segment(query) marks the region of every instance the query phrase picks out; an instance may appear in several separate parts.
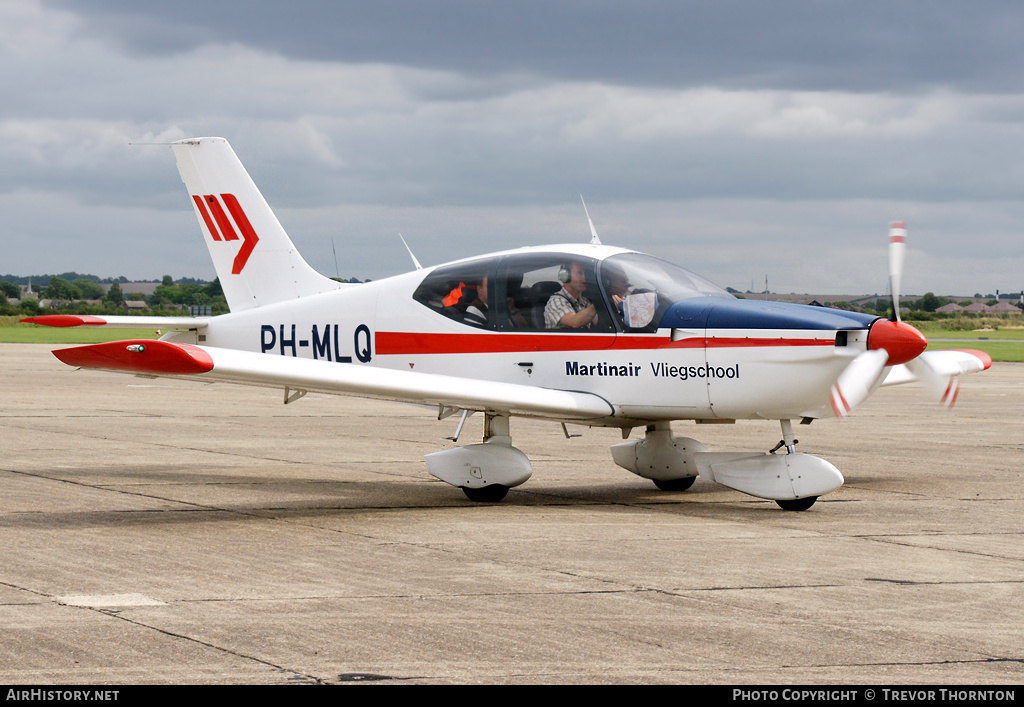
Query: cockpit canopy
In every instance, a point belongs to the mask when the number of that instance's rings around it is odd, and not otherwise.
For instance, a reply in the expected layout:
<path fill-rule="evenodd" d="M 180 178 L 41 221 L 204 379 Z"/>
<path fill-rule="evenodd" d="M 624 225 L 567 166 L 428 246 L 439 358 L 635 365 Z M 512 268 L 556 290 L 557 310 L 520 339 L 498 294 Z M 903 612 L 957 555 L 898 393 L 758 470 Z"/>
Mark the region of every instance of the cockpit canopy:
<path fill-rule="evenodd" d="M 600 260 L 584 256 L 544 252 L 529 252 L 483 258 L 442 267 L 430 272 L 413 294 L 416 301 L 442 315 L 470 326 L 492 330 L 540 331 L 559 327 L 545 322 L 544 311 L 548 301 L 562 291 L 572 266 L 582 267 L 585 283 L 582 296 L 597 308 L 597 319 L 587 328 L 562 330 L 587 332 L 654 331 L 670 306 L 681 300 L 698 297 L 732 298 L 729 293 L 694 273 L 657 258 L 637 253 L 623 253 Z"/>

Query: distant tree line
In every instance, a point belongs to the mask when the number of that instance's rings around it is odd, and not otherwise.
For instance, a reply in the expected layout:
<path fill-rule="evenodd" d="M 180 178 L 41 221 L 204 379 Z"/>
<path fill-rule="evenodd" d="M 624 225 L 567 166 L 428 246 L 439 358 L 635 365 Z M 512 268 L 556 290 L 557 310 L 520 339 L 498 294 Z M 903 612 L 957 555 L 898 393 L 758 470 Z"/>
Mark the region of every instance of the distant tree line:
<path fill-rule="evenodd" d="M 123 284 L 131 282 L 161 282 L 157 279 L 137 279 L 131 280 L 124 276 L 101 278 L 92 274 L 82 274 L 72 271 L 52 275 L 48 274 L 41 275 L 21 276 L 8 274 L 0 276 L 0 280 L 20 285 L 27 285 L 32 284 L 33 291 L 39 292 L 44 288 L 52 277 L 59 277 L 72 282 L 82 279 L 91 281 L 101 285 L 108 285 L 115 282 Z M 207 280 L 198 279 L 190 277 L 182 277 L 176 282 L 187 284 L 208 284 Z"/>
<path fill-rule="evenodd" d="M 928 292 L 919 297 L 901 299 L 901 311 L 907 311 L 912 319 L 918 320 L 941 319 L 952 316 L 973 316 L 970 312 L 945 313 L 936 311 L 948 304 L 955 303 L 965 308 L 980 300 L 985 300 L 985 305 L 994 306 L 1001 300 L 1024 310 L 1020 300 L 1020 294 L 984 295 L 977 293 L 970 299 L 955 298 L 939 296 L 932 292 Z M 812 303 L 826 307 L 885 316 L 891 316 L 892 300 L 887 297 L 873 300 L 852 302 L 844 301 L 826 301 Z M 749 291 L 745 293 L 727 286 L 727 291 L 740 298 L 764 298 L 765 292 L 756 293 Z M 979 316 L 988 316 L 983 311 Z"/>
<path fill-rule="evenodd" d="M 136 293 L 125 294 L 121 287 L 121 279 L 113 280 L 106 291 L 94 278 L 80 277 L 72 281 L 60 276 L 52 276 L 45 285 L 32 284 L 32 289 L 40 299 L 59 301 L 60 305 L 42 311 L 37 298 L 23 298 L 17 306 L 10 303 L 9 298 L 18 299 L 21 295 L 21 285 L 5 280 L 0 282 L 0 291 L 3 295 L 0 305 L 0 315 L 55 313 L 95 314 L 126 314 L 125 302 L 144 300 L 147 308 L 142 313 L 162 313 L 166 310 L 178 311 L 192 305 L 209 305 L 214 314 L 224 313 L 229 310 L 218 278 L 208 284 L 188 277 L 177 283 L 167 274 L 149 297 Z"/>
<path fill-rule="evenodd" d="M 32 289 L 41 299 L 54 300 L 65 303 L 45 311 L 54 313 L 103 314 L 125 313 L 125 301 L 145 300 L 146 308 L 142 313 L 165 313 L 176 312 L 193 305 L 210 306 L 214 315 L 229 311 L 219 280 L 206 282 L 192 278 L 183 278 L 176 282 L 170 275 L 165 275 L 152 294 L 147 297 L 139 293 L 124 293 L 120 285 L 129 281 L 124 276 L 103 281 L 94 276 L 65 273 L 58 276 L 33 277 Z M 21 286 L 31 278 L 5 276 L 10 279 L 0 280 L 0 315 L 24 314 L 35 315 L 42 312 L 37 299 L 25 298 L 16 306 L 8 300 L 21 298 Z M 971 300 L 962 301 L 928 292 L 921 297 L 901 301 L 901 308 L 919 317 L 931 315 L 946 304 L 955 303 L 965 307 L 972 304 Z M 827 307 L 887 315 L 891 313 L 891 299 L 879 298 L 874 301 L 854 303 L 841 301 L 820 303 Z M 357 278 L 348 279 L 332 278 L 340 282 L 360 283 Z M 988 305 L 997 304 L 996 295 L 989 295 Z M 740 297 L 745 296 L 732 288 L 726 289 Z M 761 293 L 749 293 L 745 295 L 758 297 Z M 102 285 L 105 281 L 110 286 L 105 290 Z M 72 280 L 65 276 L 77 276 Z M 979 293 L 974 298 L 983 298 Z"/>
<path fill-rule="evenodd" d="M 966 307 L 975 303 L 973 299 L 961 300 L 951 297 L 942 297 L 932 292 L 927 292 L 921 296 L 915 299 L 900 300 L 900 310 L 905 310 L 909 319 L 916 321 L 925 321 L 957 317 L 971 317 L 971 313 L 940 313 L 937 309 L 951 303 Z M 887 297 L 878 299 L 871 302 L 861 302 L 856 304 L 849 302 L 821 302 L 822 305 L 850 311 L 862 311 L 866 314 L 873 314 L 889 317 L 892 313 L 892 300 Z M 984 303 L 992 306 L 999 301 L 993 296 Z M 1022 310 L 1020 301 L 1011 301 L 1010 303 Z M 990 316 L 986 313 L 979 313 L 978 316 Z"/>
<path fill-rule="evenodd" d="M 967 307 L 974 303 L 974 300 L 961 300 L 954 298 L 939 296 L 930 291 L 918 298 L 914 299 L 901 300 L 901 309 L 916 315 L 927 315 L 934 314 L 940 308 L 948 304 L 957 304 L 963 307 Z M 825 302 L 824 305 L 852 311 L 860 311 L 885 315 L 891 314 L 892 304 L 890 298 L 880 298 L 872 302 L 854 304 L 846 302 Z M 992 294 L 985 304 L 992 306 L 999 302 Z M 1020 302 L 1010 302 L 1020 309 Z M 983 295 L 976 295 L 978 299 Z"/>
<path fill-rule="evenodd" d="M 54 276 L 36 276 L 30 277 L 6 276 L 0 283 L 0 315 L 24 315 L 31 316 L 48 313 L 100 314 L 126 314 L 125 301 L 145 301 L 145 309 L 131 308 L 131 314 L 176 314 L 192 305 L 209 306 L 214 315 L 229 312 L 228 306 L 218 278 L 211 283 L 187 277 L 176 281 L 169 275 L 164 276 L 152 294 L 148 296 L 138 293 L 125 293 L 120 285 L 131 281 L 124 277 L 101 279 L 95 276 L 70 272 Z M 9 300 L 21 298 L 21 286 L 30 284 L 38 298 L 22 298 L 19 304 L 11 304 Z M 39 305 L 39 299 L 56 301 L 61 304 L 43 310 Z M 359 283 L 359 279 L 331 278 L 340 282 Z M 105 290 L 103 284 L 110 284 Z"/>
<path fill-rule="evenodd" d="M 146 299 L 151 309 L 165 309 L 175 305 L 187 306 L 196 305 L 207 305 L 219 307 L 223 304 L 223 311 L 227 311 L 226 301 L 218 278 L 213 283 L 203 284 L 175 283 L 170 276 L 164 276 L 162 284 L 157 287 L 152 295 Z"/>

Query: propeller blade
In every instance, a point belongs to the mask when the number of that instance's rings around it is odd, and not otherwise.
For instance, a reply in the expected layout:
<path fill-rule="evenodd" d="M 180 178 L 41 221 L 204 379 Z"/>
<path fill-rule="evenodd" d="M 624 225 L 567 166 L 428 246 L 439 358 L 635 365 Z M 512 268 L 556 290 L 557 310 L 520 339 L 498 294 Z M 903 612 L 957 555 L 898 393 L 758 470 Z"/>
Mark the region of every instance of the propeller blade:
<path fill-rule="evenodd" d="M 890 222 L 889 237 L 889 281 L 893 310 L 892 321 L 901 321 L 899 301 L 907 232 L 906 223 L 899 221 Z"/>
<path fill-rule="evenodd" d="M 868 397 L 881 381 L 884 369 L 889 358 L 888 352 L 883 349 L 865 351 L 860 354 L 844 369 L 831 389 L 830 400 L 836 417 L 845 417 Z"/>
<path fill-rule="evenodd" d="M 968 350 L 928 351 L 905 364 L 932 400 L 950 409 L 954 406 L 960 389 L 960 377 L 964 374 L 987 369 L 991 366 L 991 358 L 983 352 Z"/>
<path fill-rule="evenodd" d="M 929 364 L 927 359 L 922 356 L 910 361 L 905 365 L 914 375 L 932 400 L 941 404 L 948 409 L 952 408 L 955 403 L 959 390 L 959 377 L 955 375 L 942 374 Z"/>

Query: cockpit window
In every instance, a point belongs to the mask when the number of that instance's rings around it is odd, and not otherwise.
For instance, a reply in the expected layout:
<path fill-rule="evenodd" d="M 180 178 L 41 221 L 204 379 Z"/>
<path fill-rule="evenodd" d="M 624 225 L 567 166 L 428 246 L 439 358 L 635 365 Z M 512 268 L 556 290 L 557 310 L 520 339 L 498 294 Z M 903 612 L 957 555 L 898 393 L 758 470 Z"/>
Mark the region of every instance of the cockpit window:
<path fill-rule="evenodd" d="M 413 294 L 414 300 L 455 321 L 479 328 L 495 329 L 495 317 L 488 303 L 494 300 L 493 272 L 497 262 L 493 259 L 457 264 L 437 269 L 428 275 Z"/>
<path fill-rule="evenodd" d="M 488 258 L 440 267 L 427 275 L 412 295 L 416 301 L 438 313 L 467 326 L 485 329 L 512 331 L 609 332 L 619 329 L 627 331 L 655 331 L 665 311 L 677 301 L 695 297 L 732 297 L 727 292 L 692 272 L 653 257 L 634 253 L 612 256 L 601 262 L 592 258 L 554 253 L 523 253 Z"/>
<path fill-rule="evenodd" d="M 549 331 L 590 333 L 614 331 L 614 326 L 604 305 L 596 276 L 598 262 L 591 258 L 553 253 L 532 253 L 507 256 L 499 269 L 497 296 L 501 305 L 497 320 L 499 329 Z"/>
<path fill-rule="evenodd" d="M 647 255 L 637 254 L 625 254 L 610 257 L 601 263 L 600 276 L 607 303 L 625 331 L 654 331 L 666 310 L 677 301 L 697 297 L 733 297 L 729 293 L 703 278 L 683 268 Z"/>

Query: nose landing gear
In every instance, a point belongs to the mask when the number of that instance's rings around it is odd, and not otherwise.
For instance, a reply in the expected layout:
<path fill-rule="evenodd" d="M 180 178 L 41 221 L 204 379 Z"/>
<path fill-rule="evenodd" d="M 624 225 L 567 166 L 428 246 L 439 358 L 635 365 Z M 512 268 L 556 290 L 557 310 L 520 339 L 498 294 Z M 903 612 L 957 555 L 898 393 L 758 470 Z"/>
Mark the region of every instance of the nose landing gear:
<path fill-rule="evenodd" d="M 796 444 L 800 441 L 794 438 L 791 420 L 780 420 L 783 434 L 783 439 L 768 453 L 773 454 L 784 446 L 787 450 L 787 454 L 796 454 Z M 777 505 L 784 510 L 797 512 L 807 510 L 814 505 L 819 496 L 809 496 L 804 498 L 781 500 L 776 499 Z"/>

